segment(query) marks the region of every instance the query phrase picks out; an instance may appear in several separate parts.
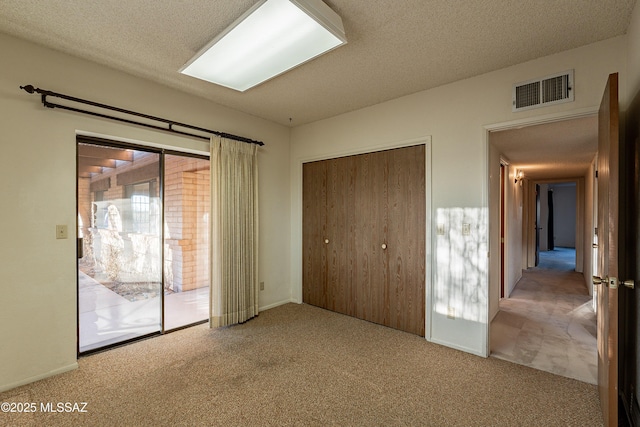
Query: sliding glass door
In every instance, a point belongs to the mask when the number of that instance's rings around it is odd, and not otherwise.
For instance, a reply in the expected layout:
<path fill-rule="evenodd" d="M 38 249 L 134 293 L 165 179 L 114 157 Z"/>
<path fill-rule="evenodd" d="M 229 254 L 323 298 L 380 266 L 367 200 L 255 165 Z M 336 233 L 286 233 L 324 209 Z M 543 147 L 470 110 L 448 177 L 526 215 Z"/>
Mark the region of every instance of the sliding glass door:
<path fill-rule="evenodd" d="M 165 273 L 164 292 L 165 298 L 164 305 L 165 309 L 164 324 L 165 330 L 177 328 L 196 322 L 208 319 L 209 311 L 209 230 L 210 186 L 209 160 L 205 158 L 186 157 L 182 155 L 166 154 L 165 165 L 164 263 Z"/>
<path fill-rule="evenodd" d="M 209 187 L 209 161 L 205 158 L 198 158 L 118 145 L 81 137 L 77 143 L 78 163 L 77 189 L 78 223 L 78 294 L 79 352 L 85 352 L 202 321 L 208 319 L 209 259 L 208 255 Z"/>

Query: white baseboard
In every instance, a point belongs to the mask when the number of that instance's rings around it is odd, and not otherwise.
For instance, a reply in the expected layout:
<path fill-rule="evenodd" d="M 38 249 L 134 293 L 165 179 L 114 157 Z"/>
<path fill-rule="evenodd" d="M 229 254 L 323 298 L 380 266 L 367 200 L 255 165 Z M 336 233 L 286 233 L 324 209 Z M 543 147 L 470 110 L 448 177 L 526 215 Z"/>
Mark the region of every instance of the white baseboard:
<path fill-rule="evenodd" d="M 78 364 L 79 363 L 75 362 L 71 364 L 48 372 L 27 378 L 13 383 L 5 384 L 0 385 L 0 393 L 17 387 L 35 382 L 49 377 L 73 370 L 78 368 Z"/>
<path fill-rule="evenodd" d="M 259 307 L 259 309 L 260 312 L 268 310 L 279 306 L 293 302 L 297 302 L 292 299 L 286 299 L 288 300 L 284 300 L 274 303 L 265 306 Z"/>

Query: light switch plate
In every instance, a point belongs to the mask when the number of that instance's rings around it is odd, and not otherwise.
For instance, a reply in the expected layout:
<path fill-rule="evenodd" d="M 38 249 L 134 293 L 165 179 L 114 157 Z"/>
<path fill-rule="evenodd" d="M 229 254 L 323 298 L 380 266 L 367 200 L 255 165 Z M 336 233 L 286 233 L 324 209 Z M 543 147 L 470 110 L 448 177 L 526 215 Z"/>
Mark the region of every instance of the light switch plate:
<path fill-rule="evenodd" d="M 447 318 L 450 319 L 455 320 L 455 308 L 450 306 L 449 306 L 447 310 Z"/>
<path fill-rule="evenodd" d="M 56 225 L 56 238 L 59 239 L 67 239 L 68 237 L 68 230 L 67 225 Z"/>
<path fill-rule="evenodd" d="M 466 223 L 463 223 L 462 226 L 462 234 L 466 236 L 470 235 L 471 231 L 470 224 Z"/>

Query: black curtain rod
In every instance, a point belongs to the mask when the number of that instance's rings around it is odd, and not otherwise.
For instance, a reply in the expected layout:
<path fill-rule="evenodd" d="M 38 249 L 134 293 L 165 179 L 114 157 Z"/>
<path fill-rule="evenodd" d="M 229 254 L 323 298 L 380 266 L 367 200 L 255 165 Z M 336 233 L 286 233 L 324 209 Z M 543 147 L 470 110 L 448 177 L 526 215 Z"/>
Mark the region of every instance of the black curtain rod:
<path fill-rule="evenodd" d="M 48 108 L 57 108 L 104 118 L 160 130 L 208 140 L 209 137 L 194 134 L 174 129 L 173 126 L 177 126 L 203 132 L 238 141 L 263 146 L 263 142 L 235 135 L 199 127 L 149 115 L 87 100 L 70 96 L 38 88 L 34 88 L 31 84 L 19 88 L 30 94 L 37 93 L 41 95 L 41 100 L 43 105 Z M 54 103 L 48 101 L 47 96 L 55 97 L 108 110 L 114 111 L 159 122 L 165 123 L 169 127 L 165 127 L 109 115 Z"/>

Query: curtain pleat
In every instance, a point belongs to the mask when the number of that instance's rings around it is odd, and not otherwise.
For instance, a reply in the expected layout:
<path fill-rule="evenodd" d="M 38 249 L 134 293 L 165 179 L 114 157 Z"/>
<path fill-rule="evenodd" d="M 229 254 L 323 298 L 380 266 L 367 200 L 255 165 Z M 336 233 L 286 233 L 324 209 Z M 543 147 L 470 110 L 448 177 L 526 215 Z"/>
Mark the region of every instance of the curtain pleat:
<path fill-rule="evenodd" d="M 258 186 L 257 145 L 234 141 L 219 137 L 213 137 L 211 141 L 211 260 L 210 327 L 220 327 L 244 322 L 258 314 Z"/>

